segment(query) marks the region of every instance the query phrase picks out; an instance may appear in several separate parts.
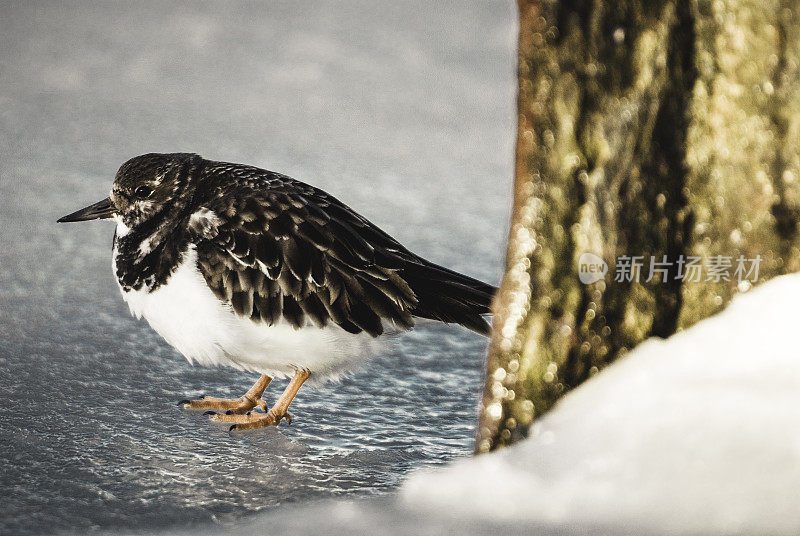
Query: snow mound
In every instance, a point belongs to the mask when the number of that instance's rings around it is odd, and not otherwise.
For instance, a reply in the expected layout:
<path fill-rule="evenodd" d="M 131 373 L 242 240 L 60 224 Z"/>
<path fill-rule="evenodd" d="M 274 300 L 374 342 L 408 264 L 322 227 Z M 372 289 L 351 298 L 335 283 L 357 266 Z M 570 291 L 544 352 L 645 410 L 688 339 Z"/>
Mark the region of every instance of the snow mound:
<path fill-rule="evenodd" d="M 725 311 L 665 340 L 650 340 L 564 398 L 536 424 L 530 438 L 506 450 L 460 461 L 440 471 L 414 474 L 399 493 L 402 507 L 433 515 L 490 520 L 502 523 L 605 528 L 608 532 L 631 531 L 670 534 L 696 533 L 713 534 L 748 533 L 800 534 L 800 497 L 795 493 L 800 482 L 800 313 L 800 274 L 774 279 L 735 299 Z"/>

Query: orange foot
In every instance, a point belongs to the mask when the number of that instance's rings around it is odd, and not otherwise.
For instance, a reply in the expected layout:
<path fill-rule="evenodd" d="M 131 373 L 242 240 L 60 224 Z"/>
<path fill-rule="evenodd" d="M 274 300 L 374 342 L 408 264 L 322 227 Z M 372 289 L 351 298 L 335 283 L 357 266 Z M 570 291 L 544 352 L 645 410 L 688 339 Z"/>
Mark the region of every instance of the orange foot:
<path fill-rule="evenodd" d="M 218 414 L 213 412 L 209 412 L 211 421 L 220 422 L 233 423 L 229 429 L 230 431 L 237 430 L 244 430 L 260 428 L 265 428 L 269 426 L 277 426 L 281 420 L 285 419 L 287 424 L 291 424 L 291 415 L 288 413 L 278 414 L 272 409 L 264 413 L 257 413 L 249 412 L 243 415 L 233 414 Z"/>
<path fill-rule="evenodd" d="M 230 399 L 202 396 L 197 400 L 182 400 L 177 404 L 187 409 L 204 409 L 225 411 L 229 414 L 234 414 L 239 415 L 248 413 L 257 406 L 266 411 L 266 404 L 261 398 L 266 388 L 272 380 L 269 376 L 263 375 L 256 383 L 246 394 L 239 398 L 235 399 Z"/>
<path fill-rule="evenodd" d="M 231 422 L 230 431 L 263 428 L 270 426 L 277 426 L 283 418 L 290 424 L 291 422 L 291 417 L 288 412 L 288 408 L 298 391 L 301 385 L 309 378 L 311 373 L 306 370 L 298 370 L 279 399 L 272 408 L 264 413 L 245 412 L 245 414 L 233 414 L 230 412 L 224 415 L 211 412 L 210 419 L 219 422 Z"/>

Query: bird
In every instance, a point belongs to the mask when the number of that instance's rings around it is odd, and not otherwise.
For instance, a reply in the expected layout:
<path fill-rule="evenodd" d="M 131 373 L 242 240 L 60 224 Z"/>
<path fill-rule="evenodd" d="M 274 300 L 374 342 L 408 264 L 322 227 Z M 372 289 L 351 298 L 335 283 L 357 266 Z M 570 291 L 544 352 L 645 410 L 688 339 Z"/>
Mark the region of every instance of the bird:
<path fill-rule="evenodd" d="M 111 218 L 116 222 L 111 265 L 122 295 L 134 317 L 145 318 L 152 328 L 192 363 L 204 366 L 229 366 L 261 376 L 241 398 L 202 397 L 177 403 L 187 409 L 205 409 L 210 419 L 231 424 L 230 430 L 262 428 L 292 421 L 288 409 L 301 386 L 310 378 L 336 378 L 366 360 L 376 337 L 412 329 L 418 319 L 458 324 L 486 337 L 490 332 L 490 306 L 496 287 L 423 259 L 331 194 L 288 176 L 249 165 L 207 160 L 194 153 L 149 153 L 132 158 L 118 168 L 109 197 L 59 219 L 59 223 Z M 284 392 L 270 409 L 262 398 L 268 385 L 275 378 L 291 378 Z"/>

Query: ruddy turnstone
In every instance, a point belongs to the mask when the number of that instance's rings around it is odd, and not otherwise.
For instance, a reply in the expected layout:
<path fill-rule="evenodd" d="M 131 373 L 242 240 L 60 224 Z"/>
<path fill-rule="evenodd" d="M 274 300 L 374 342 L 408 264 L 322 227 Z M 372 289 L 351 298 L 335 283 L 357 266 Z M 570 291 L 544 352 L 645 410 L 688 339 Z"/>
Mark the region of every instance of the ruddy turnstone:
<path fill-rule="evenodd" d="M 486 336 L 490 328 L 485 319 L 495 287 L 424 260 L 330 194 L 287 176 L 250 166 L 206 160 L 195 154 L 143 154 L 121 165 L 108 198 L 57 220 L 67 222 L 112 218 L 116 221 L 113 249 L 113 269 L 123 297 L 136 317 L 145 317 L 154 330 L 192 362 L 204 365 L 227 365 L 263 374 L 241 399 L 203 398 L 178 403 L 189 409 L 207 409 L 213 420 L 233 423 L 231 429 L 261 428 L 289 419 L 288 408 L 301 385 L 312 375 L 329 378 L 350 369 L 364 356 L 367 341 L 384 333 L 384 329 L 411 329 L 416 317 L 461 325 Z M 275 376 L 292 376 L 288 387 L 270 410 L 261 396 Z"/>

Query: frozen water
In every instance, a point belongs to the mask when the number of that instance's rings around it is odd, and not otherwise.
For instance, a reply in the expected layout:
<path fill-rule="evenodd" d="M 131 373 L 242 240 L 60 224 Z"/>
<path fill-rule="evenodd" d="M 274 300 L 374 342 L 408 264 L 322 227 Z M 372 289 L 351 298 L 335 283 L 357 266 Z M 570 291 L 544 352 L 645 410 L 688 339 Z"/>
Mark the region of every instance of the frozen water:
<path fill-rule="evenodd" d="M 0 394 L 4 407 L 0 415 L 0 534 L 31 534 L 92 529 L 155 529 L 240 520 L 256 512 L 315 499 L 369 496 L 395 489 L 412 468 L 438 465 L 471 451 L 475 406 L 481 389 L 484 339 L 458 327 L 426 326 L 403 337 L 366 368 L 338 383 L 301 391 L 294 405 L 293 425 L 236 437 L 202 417 L 176 408 L 176 401 L 199 393 L 238 397 L 256 378 L 233 370 L 193 368 L 140 321 L 131 318 L 110 274 L 111 223 L 55 225 L 56 218 L 106 196 L 118 164 L 143 152 L 195 151 L 209 158 L 260 165 L 318 185 L 351 205 L 417 252 L 435 261 L 495 283 L 501 271 L 511 189 L 515 96 L 514 10 L 511 3 L 444 2 L 411 4 L 386 1 L 222 2 L 144 2 L 108 3 L 72 2 L 3 2 L 0 8 L 0 215 Z M 284 386 L 276 382 L 268 391 L 274 395 Z"/>
<path fill-rule="evenodd" d="M 666 340 L 650 340 L 564 398 L 536 424 L 531 437 L 506 450 L 454 462 L 446 468 L 421 470 L 409 478 L 395 497 L 357 502 L 332 502 L 269 512 L 237 526 L 239 534 L 460 534 L 612 534 L 795 535 L 800 533 L 800 517 L 796 489 L 800 476 L 800 351 L 797 340 L 797 304 L 800 300 L 800 275 L 789 275 L 771 281 L 738 298 L 724 312 Z"/>

